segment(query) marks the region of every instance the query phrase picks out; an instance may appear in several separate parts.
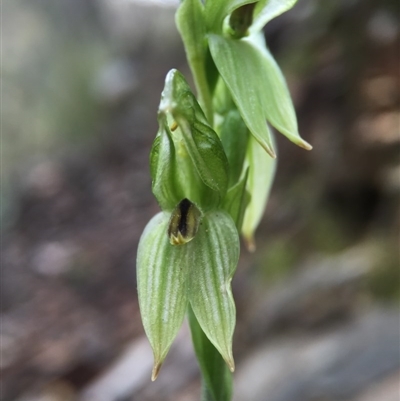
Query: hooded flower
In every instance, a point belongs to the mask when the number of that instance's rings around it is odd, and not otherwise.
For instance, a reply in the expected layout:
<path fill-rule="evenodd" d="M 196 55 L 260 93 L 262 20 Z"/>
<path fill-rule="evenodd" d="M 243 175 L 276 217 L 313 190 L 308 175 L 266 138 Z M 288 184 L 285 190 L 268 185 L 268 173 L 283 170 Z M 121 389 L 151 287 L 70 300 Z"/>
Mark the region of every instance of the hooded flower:
<path fill-rule="evenodd" d="M 230 283 L 238 261 L 239 253 L 239 239 L 234 220 L 222 207 L 228 184 L 228 162 L 219 138 L 210 126 L 183 76 L 176 69 L 168 73 L 159 108 L 159 131 L 153 144 L 150 159 L 153 191 L 162 209 L 147 225 L 140 239 L 137 258 L 137 276 L 139 301 L 144 328 L 153 350 L 154 356 L 153 381 L 157 376 L 161 365 L 181 325 L 189 304 L 202 330 L 227 363 L 230 369 L 234 369 L 232 350 L 232 338 L 235 325 L 235 309 Z"/>
<path fill-rule="evenodd" d="M 204 6 L 199 0 L 184 0 L 177 14 L 177 23 L 185 42 L 185 46 L 195 79 L 202 74 L 202 68 L 210 70 L 210 63 L 206 55 L 210 52 L 214 65 L 227 87 L 239 111 L 251 134 L 271 156 L 276 157 L 267 122 L 296 144 L 308 150 L 313 148 L 299 136 L 295 112 L 285 80 L 279 68 L 267 47 L 261 30 L 268 21 L 292 7 L 297 0 L 262 0 L 258 1 L 238 0 L 206 1 Z M 192 45 L 201 35 L 202 39 L 196 46 Z M 203 60 L 203 67 L 199 61 Z"/>
<path fill-rule="evenodd" d="M 177 24 L 184 42 L 187 55 L 201 100 L 213 119 L 215 112 L 233 107 L 225 107 L 227 103 L 232 102 L 252 137 L 243 149 L 247 148 L 242 169 L 241 177 L 248 173 L 246 188 L 249 195 L 241 230 L 249 249 L 254 249 L 254 232 L 262 217 L 276 168 L 275 157 L 276 153 L 270 125 L 300 147 L 309 150 L 313 147 L 300 137 L 295 112 L 283 74 L 267 47 L 262 30 L 266 23 L 294 6 L 297 0 L 222 0 L 216 1 L 206 0 L 204 4 L 201 0 L 184 0 L 177 12 Z M 210 80 L 204 86 L 204 77 L 215 77 Z M 234 143 L 242 143 L 236 138 Z M 263 153 L 262 148 L 270 155 Z"/>

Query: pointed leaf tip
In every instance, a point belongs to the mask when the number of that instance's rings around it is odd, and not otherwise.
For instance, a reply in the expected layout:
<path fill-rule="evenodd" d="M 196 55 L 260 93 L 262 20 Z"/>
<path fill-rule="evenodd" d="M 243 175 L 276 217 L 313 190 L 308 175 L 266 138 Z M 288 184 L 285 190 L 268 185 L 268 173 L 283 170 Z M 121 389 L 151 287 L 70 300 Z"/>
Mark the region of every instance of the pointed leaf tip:
<path fill-rule="evenodd" d="M 313 146 L 307 142 L 305 141 L 304 141 L 300 144 L 299 145 L 299 146 L 306 150 L 312 150 L 313 148 Z"/>
<path fill-rule="evenodd" d="M 256 248 L 256 246 L 255 241 L 253 236 L 248 236 L 250 237 L 244 237 L 246 247 L 248 251 L 252 253 L 255 252 Z"/>
<path fill-rule="evenodd" d="M 151 381 L 153 381 L 154 382 L 157 378 L 159 374 L 162 364 L 162 362 L 155 362 L 153 368 L 151 377 Z"/>
<path fill-rule="evenodd" d="M 233 373 L 235 370 L 235 364 L 234 360 L 232 356 L 230 356 L 229 360 L 226 360 L 227 366 L 228 364 L 229 370 Z"/>
<path fill-rule="evenodd" d="M 264 148 L 269 155 L 274 159 L 276 159 L 277 155 L 276 157 L 276 154 L 273 149 L 268 147 L 269 148 L 265 147 Z"/>
<path fill-rule="evenodd" d="M 277 158 L 277 156 L 274 149 L 272 145 L 269 144 L 264 141 L 258 140 L 260 139 L 254 136 L 254 139 L 258 142 L 268 155 L 275 159 Z M 269 133 L 269 129 L 267 124 L 266 127 L 266 129 Z M 269 135 L 271 135 L 270 132 Z"/>

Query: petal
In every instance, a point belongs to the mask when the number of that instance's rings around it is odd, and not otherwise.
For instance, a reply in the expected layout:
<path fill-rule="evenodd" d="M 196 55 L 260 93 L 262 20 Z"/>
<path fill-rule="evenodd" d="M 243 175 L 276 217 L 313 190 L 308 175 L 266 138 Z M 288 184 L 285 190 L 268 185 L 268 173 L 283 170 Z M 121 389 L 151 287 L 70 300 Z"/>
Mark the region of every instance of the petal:
<path fill-rule="evenodd" d="M 184 318 L 188 303 L 186 287 L 187 283 L 188 268 L 190 264 L 190 250 L 187 246 L 177 247 L 170 244 L 167 232 L 170 216 L 166 213 L 158 213 L 147 225 L 141 237 L 138 248 L 137 263 L 137 279 L 139 302 L 143 325 L 148 338 L 153 350 L 154 358 L 153 381 L 157 376 L 158 372 L 181 325 Z"/>
<path fill-rule="evenodd" d="M 210 50 L 215 63 L 231 94 L 250 132 L 271 156 L 275 157 L 271 137 L 266 123 L 267 119 L 273 126 L 290 140 L 300 146 L 310 150 L 310 145 L 299 137 L 295 112 L 286 83 L 282 74 L 274 59 L 264 45 L 261 38 L 252 37 L 240 40 L 231 39 L 212 34 L 209 37 Z"/>
<path fill-rule="evenodd" d="M 232 340 L 236 319 L 235 306 L 231 290 L 231 279 L 236 268 L 239 256 L 239 239 L 235 224 L 230 216 L 225 211 L 214 211 L 204 216 L 201 227 L 193 243 L 197 243 L 192 255 L 188 289 L 189 300 L 196 318 L 205 334 L 227 363 L 231 371 L 235 370 L 232 352 Z"/>
<path fill-rule="evenodd" d="M 264 213 L 268 197 L 274 178 L 276 169 L 277 161 L 268 156 L 263 149 L 254 138 L 250 138 L 248 146 L 245 165 L 249 170 L 249 174 L 247 182 L 247 191 L 251 194 L 251 198 L 244 215 L 243 224 L 241 230 L 249 250 L 255 250 L 254 233 Z"/>

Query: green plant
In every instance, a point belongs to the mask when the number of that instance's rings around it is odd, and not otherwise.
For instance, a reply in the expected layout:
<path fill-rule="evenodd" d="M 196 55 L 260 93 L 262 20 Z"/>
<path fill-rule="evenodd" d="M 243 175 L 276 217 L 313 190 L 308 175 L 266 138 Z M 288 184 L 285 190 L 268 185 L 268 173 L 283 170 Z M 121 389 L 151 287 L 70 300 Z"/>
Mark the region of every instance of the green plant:
<path fill-rule="evenodd" d="M 297 0 L 206 0 L 184 0 L 177 11 L 176 22 L 184 43 L 187 56 L 198 94 L 198 101 L 181 73 L 174 69 L 167 74 L 158 113 L 159 130 L 153 144 L 150 157 L 152 189 L 162 211 L 151 220 L 142 234 L 138 250 L 137 265 L 139 301 L 144 328 L 154 352 L 154 368 L 151 380 L 155 379 L 187 311 L 195 350 L 203 376 L 203 400 L 230 401 L 232 392 L 231 372 L 234 368 L 232 341 L 235 324 L 235 306 L 230 285 L 239 257 L 239 233 L 241 232 L 249 248 L 254 249 L 253 234 L 262 216 L 276 167 L 274 144 L 267 122 L 299 146 L 311 150 L 310 145 L 299 137 L 295 113 L 283 75 L 266 47 L 261 29 L 271 19 L 292 7 Z"/>

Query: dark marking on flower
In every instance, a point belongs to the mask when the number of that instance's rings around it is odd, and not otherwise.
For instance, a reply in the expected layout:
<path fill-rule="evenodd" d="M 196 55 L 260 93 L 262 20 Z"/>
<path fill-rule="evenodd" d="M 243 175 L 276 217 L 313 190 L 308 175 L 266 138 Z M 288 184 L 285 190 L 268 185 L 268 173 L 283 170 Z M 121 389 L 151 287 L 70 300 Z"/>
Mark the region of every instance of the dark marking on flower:
<path fill-rule="evenodd" d="M 168 228 L 168 236 L 172 245 L 182 245 L 192 240 L 197 233 L 201 217 L 201 211 L 191 201 L 185 198 L 176 206 L 171 215 Z"/>

